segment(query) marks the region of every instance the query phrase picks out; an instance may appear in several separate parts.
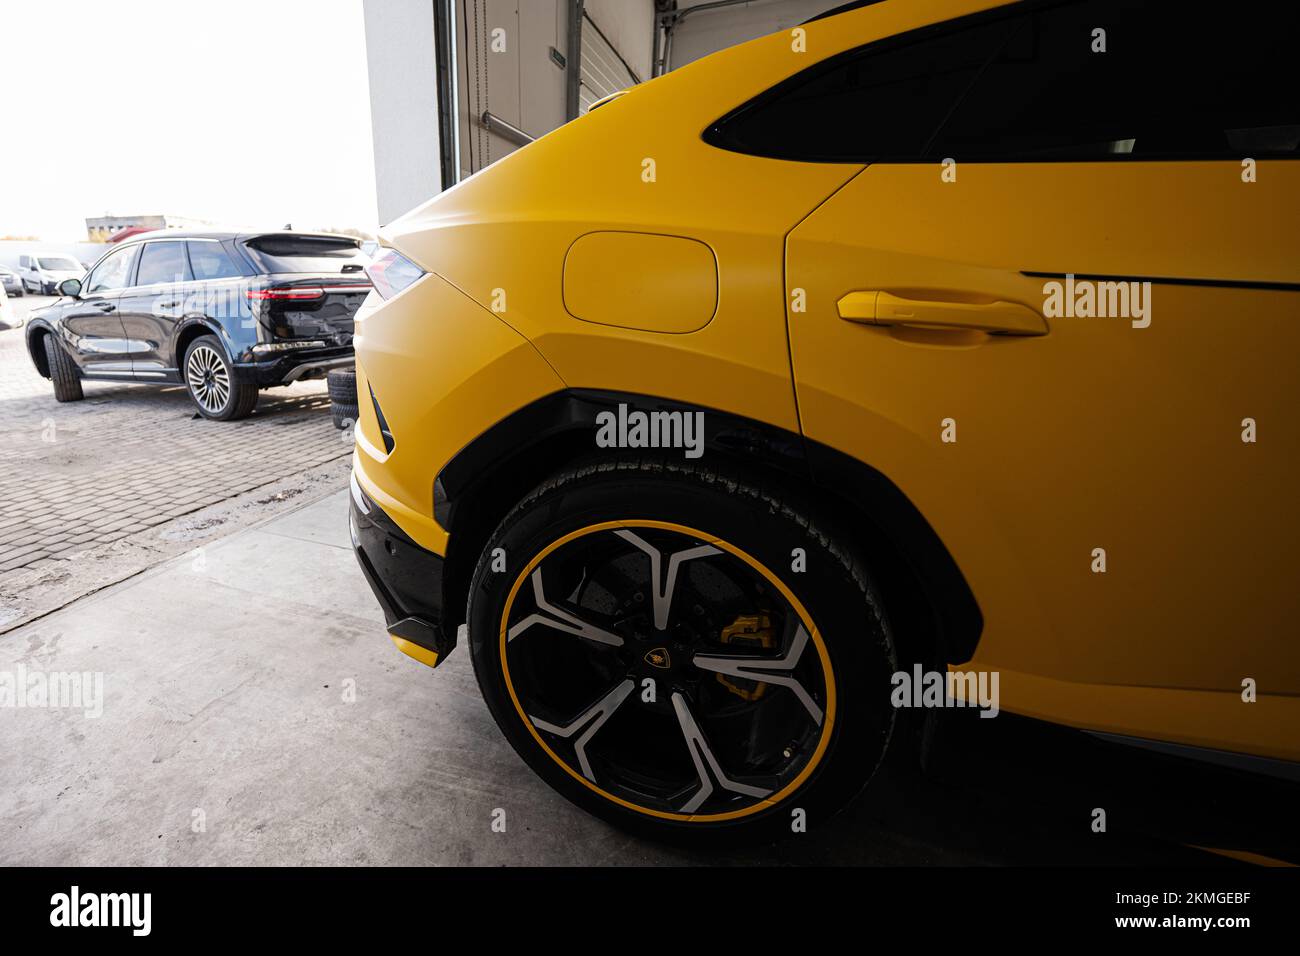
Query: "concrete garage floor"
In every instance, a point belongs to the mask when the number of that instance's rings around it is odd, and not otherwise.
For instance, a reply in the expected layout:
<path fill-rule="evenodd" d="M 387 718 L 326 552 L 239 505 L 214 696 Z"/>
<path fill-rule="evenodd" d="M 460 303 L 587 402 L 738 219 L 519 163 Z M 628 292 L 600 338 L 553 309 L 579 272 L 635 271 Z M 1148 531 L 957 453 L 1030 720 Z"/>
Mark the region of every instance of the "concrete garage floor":
<path fill-rule="evenodd" d="M 74 709 L 0 709 L 0 864 L 125 865 L 455 864 L 864 863 L 900 864 L 1057 862 L 1220 863 L 1223 859 L 1116 825 L 1108 835 L 1090 833 L 1088 812 L 1100 795 L 1074 763 L 1054 771 L 1040 751 L 1028 779 L 1023 765 L 999 791 L 986 764 L 974 784 L 963 770 L 945 783 L 898 770 L 884 775 L 874 793 L 831 822 L 773 847 L 726 854 L 698 854 L 636 841 L 573 808 L 536 779 L 502 739 L 479 696 L 465 647 L 434 672 L 397 653 L 384 633 L 381 615 L 354 562 L 346 529 L 346 490 L 205 547 L 0 637 L 0 671 L 103 671 L 103 715 L 93 719 Z M 495 808 L 506 809 L 506 833 L 491 831 Z"/>

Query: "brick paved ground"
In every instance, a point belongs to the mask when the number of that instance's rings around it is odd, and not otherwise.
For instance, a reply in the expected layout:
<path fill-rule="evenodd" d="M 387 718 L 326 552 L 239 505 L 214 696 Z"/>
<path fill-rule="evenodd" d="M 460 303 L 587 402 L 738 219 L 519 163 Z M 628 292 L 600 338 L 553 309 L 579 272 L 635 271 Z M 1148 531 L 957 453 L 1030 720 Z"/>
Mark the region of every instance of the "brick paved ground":
<path fill-rule="evenodd" d="M 0 591 L 9 575 L 27 569 L 44 568 L 241 493 L 350 454 L 351 438 L 332 427 L 324 382 L 304 383 L 264 392 L 252 418 L 231 424 L 198 419 L 184 388 L 84 382 L 85 401 L 56 404 L 50 384 L 30 365 L 22 329 L 0 333 Z"/>

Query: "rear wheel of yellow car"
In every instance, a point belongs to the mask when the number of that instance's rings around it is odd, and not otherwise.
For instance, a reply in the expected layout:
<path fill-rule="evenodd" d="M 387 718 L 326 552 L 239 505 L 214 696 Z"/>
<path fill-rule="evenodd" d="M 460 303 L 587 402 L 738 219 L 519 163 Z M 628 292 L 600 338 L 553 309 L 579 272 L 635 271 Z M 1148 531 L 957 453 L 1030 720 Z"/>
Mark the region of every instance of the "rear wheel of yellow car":
<path fill-rule="evenodd" d="M 882 758 L 894 719 L 888 692 L 895 654 L 882 610 L 860 562 L 843 542 L 836 542 L 790 490 L 693 464 L 630 460 L 588 464 L 556 477 L 535 490 L 506 517 L 487 546 L 474 576 L 468 612 L 470 642 L 477 679 L 494 717 L 515 749 L 550 785 L 578 805 L 632 832 L 677 842 L 765 840 L 820 825 L 865 783 Z"/>

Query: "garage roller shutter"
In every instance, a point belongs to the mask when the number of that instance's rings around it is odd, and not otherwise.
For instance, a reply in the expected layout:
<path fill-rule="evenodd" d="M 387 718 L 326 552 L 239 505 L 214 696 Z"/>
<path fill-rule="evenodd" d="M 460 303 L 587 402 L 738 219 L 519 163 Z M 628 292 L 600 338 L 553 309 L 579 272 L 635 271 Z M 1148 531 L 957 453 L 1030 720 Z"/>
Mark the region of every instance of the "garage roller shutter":
<path fill-rule="evenodd" d="M 594 102 L 610 94 L 641 82 L 589 15 L 584 12 L 581 35 L 581 63 L 579 97 L 579 113 L 586 113 Z"/>

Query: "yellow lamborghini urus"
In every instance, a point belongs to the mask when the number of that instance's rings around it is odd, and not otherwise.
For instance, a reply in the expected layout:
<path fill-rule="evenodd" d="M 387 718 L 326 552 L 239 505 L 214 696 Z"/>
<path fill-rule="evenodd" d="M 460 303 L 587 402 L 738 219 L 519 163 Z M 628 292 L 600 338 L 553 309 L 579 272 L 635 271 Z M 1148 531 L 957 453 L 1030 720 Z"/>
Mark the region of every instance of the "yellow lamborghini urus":
<path fill-rule="evenodd" d="M 434 667 L 465 639 L 485 699 L 506 737 L 533 769 L 573 802 L 623 827 L 662 838 L 760 838 L 825 818 L 865 785 L 889 748 L 912 745 L 901 716 L 911 704 L 972 704 L 1277 774 L 1300 767 L 1300 510 L 1294 485 L 1300 460 L 1300 109 L 1281 4 L 1239 15 L 1146 0 L 1001 4 L 984 0 L 866 2 L 698 61 L 631 90 L 478 173 L 387 227 L 355 338 L 360 409 L 352 477 L 352 541 L 399 650 Z"/>

